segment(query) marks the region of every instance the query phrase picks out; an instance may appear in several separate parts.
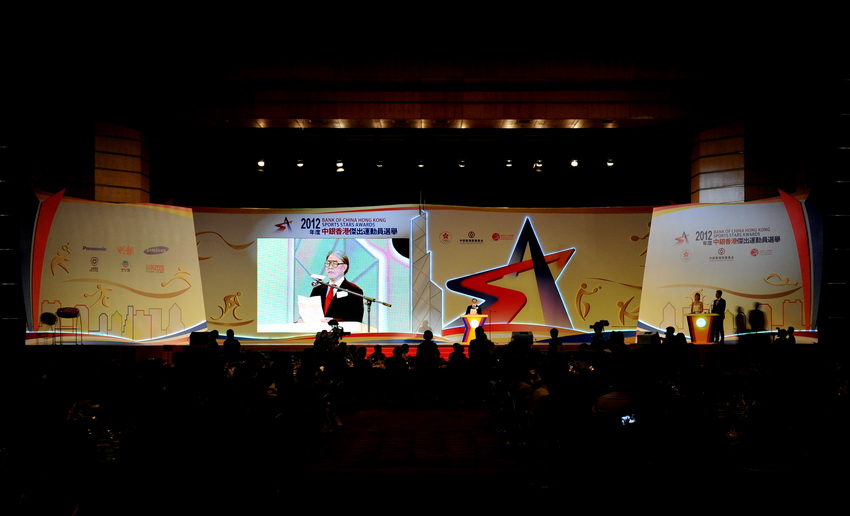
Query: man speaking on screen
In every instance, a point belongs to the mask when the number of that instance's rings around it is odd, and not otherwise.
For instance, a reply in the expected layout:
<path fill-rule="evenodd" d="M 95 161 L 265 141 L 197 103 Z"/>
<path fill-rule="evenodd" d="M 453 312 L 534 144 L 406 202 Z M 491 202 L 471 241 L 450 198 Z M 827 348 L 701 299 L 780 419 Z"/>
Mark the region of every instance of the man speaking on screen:
<path fill-rule="evenodd" d="M 363 291 L 360 287 L 346 279 L 345 275 L 349 268 L 350 264 L 348 256 L 342 251 L 336 250 L 328 253 L 324 263 L 327 280 L 313 288 L 311 295 L 320 297 L 325 317 L 341 321 L 347 321 L 362 322 L 364 312 L 363 297 Z"/>

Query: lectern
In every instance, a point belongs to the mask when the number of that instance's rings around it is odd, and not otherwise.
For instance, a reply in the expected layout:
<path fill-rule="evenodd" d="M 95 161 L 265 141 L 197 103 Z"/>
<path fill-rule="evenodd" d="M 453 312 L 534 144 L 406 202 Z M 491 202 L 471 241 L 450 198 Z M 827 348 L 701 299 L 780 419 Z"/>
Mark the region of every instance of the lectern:
<path fill-rule="evenodd" d="M 687 314 L 686 317 L 692 344 L 710 344 L 711 331 L 716 318 L 718 314 L 703 313 L 698 314 Z"/>
<path fill-rule="evenodd" d="M 484 323 L 488 316 L 483 314 L 474 315 L 472 314 L 461 316 L 464 322 L 465 329 L 462 344 L 468 345 L 470 341 L 474 339 L 475 335 L 475 329 L 481 325 L 483 328 Z"/>

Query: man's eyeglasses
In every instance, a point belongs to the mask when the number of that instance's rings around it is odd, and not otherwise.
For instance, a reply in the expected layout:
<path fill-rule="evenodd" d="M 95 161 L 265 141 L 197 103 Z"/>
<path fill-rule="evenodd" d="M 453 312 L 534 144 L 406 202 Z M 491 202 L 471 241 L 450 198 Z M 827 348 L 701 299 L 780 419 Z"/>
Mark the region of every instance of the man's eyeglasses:
<path fill-rule="evenodd" d="M 325 264 L 324 265 L 329 268 L 335 268 L 339 266 L 344 264 L 343 262 L 333 261 L 327 261 L 323 263 Z"/>

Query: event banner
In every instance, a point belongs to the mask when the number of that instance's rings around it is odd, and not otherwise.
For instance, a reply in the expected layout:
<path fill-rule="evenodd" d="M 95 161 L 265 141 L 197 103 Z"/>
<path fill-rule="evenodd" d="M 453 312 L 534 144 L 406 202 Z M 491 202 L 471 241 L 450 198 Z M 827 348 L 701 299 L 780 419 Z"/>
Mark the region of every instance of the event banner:
<path fill-rule="evenodd" d="M 443 333 L 456 339 L 464 328 L 463 317 L 473 298 L 479 301 L 482 311 L 487 317 L 484 323 L 485 330 L 495 339 L 507 340 L 514 332 L 528 332 L 538 339 L 548 338 L 551 328 L 557 328 L 562 337 L 575 336 L 588 342 L 586 335 L 595 323 L 604 321 L 604 332 L 615 330 L 634 335 L 641 303 L 641 288 L 651 212 L 651 208 L 555 209 L 475 209 L 428 207 L 428 246 L 430 257 L 432 281 L 441 291 L 443 306 L 441 325 Z"/>
<path fill-rule="evenodd" d="M 783 193 L 779 198 L 751 203 L 682 205 L 656 208 L 653 213 L 643 286 L 643 298 L 640 314 L 641 328 L 650 331 L 663 331 L 668 327 L 689 335 L 686 318 L 698 293 L 707 312 L 720 290 L 726 306 L 724 317 L 720 319 L 727 337 L 748 331 L 747 319 L 752 309 L 764 313 L 767 330 L 792 327 L 798 330 L 814 330 L 819 290 L 819 221 L 809 215 L 804 200 Z"/>
<path fill-rule="evenodd" d="M 329 273 L 325 265 L 327 254 L 333 251 L 344 253 L 349 261 L 344 278 L 362 289 L 364 311 L 357 321 L 343 321 L 342 326 L 346 332 L 409 332 L 411 327 L 409 238 L 411 219 L 420 215 L 416 206 L 391 206 L 387 207 L 271 210 L 267 209 L 196 209 L 194 214 L 200 267 L 205 280 L 205 306 L 209 327 L 223 332 L 230 328 L 245 340 L 274 341 L 297 335 L 308 335 L 329 327 L 327 323 L 310 320 L 303 312 L 309 308 L 316 281 L 327 281 Z M 337 298 L 349 293 L 339 292 Z"/>
<path fill-rule="evenodd" d="M 41 329 L 40 340 L 56 339 L 56 334 L 72 334 L 75 341 L 96 342 L 138 342 L 167 343 L 174 339 L 184 340 L 190 332 L 206 328 L 201 277 L 195 243 L 195 232 L 191 210 L 172 206 L 98 203 L 68 198 L 59 193 L 41 200 L 33 233 L 29 298 L 30 327 Z M 53 322 L 51 314 L 61 315 Z"/>

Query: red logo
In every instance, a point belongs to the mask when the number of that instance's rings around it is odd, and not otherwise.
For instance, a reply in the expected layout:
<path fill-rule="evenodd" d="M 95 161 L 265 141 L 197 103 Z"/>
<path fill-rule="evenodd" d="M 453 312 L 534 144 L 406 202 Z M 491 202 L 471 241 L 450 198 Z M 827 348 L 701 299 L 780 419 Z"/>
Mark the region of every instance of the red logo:
<path fill-rule="evenodd" d="M 758 255 L 759 253 L 758 249 L 753 248 L 750 252 L 751 255 L 754 256 L 754 257 Z"/>
<path fill-rule="evenodd" d="M 498 241 L 500 238 L 500 234 L 498 233 L 494 233 L 492 234 L 492 238 L 494 241 Z"/>
<path fill-rule="evenodd" d="M 470 231 L 468 234 L 468 238 L 473 239 L 471 238 L 475 238 L 475 233 L 474 231 Z"/>
<path fill-rule="evenodd" d="M 725 248 L 719 248 L 718 250 L 718 254 L 721 255 L 725 255 Z"/>

